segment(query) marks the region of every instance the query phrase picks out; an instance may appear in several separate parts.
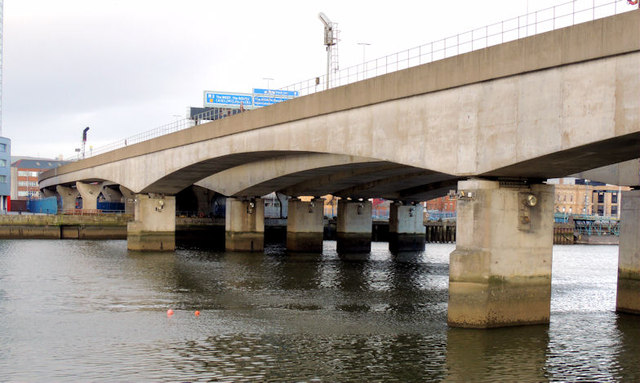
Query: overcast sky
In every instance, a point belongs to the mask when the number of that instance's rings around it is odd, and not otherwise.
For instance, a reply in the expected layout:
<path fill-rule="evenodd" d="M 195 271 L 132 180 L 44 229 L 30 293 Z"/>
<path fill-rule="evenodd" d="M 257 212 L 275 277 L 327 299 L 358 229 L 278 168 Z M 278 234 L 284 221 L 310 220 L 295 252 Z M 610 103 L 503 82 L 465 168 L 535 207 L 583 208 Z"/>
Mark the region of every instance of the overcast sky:
<path fill-rule="evenodd" d="M 523 14 L 567 1 L 560 0 L 407 1 L 295 0 L 287 1 L 121 0 L 4 0 L 3 133 L 12 140 L 12 154 L 43 157 L 70 156 L 81 143 L 82 129 L 90 127 L 88 144 L 95 148 L 168 123 L 185 116 L 187 106 L 203 106 L 203 90 L 212 90 L 250 93 L 252 88 L 278 88 L 324 74 L 326 70 L 326 55 L 323 43 L 323 28 L 317 13 L 323 12 L 338 25 L 340 32 L 339 55 L 341 68 L 362 63 L 364 42 L 369 43 L 364 52 L 368 60 Z"/>

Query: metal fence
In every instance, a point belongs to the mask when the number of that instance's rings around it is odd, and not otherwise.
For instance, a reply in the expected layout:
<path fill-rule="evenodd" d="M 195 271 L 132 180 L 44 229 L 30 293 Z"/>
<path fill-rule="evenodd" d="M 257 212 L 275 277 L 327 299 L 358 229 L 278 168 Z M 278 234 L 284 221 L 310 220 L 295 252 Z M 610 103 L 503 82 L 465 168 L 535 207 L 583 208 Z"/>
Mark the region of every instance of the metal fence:
<path fill-rule="evenodd" d="M 472 30 L 349 67 L 332 73 L 329 87 L 341 86 L 454 56 L 542 33 L 638 9 L 638 5 L 630 5 L 627 0 L 575 0 Z M 191 127 L 200 122 L 221 119 L 234 114 L 207 111 L 190 119 L 180 120 L 109 144 L 90 151 L 89 156 L 103 153 Z M 283 90 L 298 91 L 301 96 L 327 90 L 326 74 L 280 88 Z M 67 160 L 80 159 L 80 154 L 67 157 Z M 629 31 L 630 34 L 638 31 Z"/>

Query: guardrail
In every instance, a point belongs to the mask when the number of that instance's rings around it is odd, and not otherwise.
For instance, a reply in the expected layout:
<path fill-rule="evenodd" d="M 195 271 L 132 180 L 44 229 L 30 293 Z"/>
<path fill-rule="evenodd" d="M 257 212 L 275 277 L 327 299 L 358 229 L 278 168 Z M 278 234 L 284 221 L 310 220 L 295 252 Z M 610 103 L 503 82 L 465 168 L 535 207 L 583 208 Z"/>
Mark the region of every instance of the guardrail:
<path fill-rule="evenodd" d="M 627 0 L 575 0 L 472 30 L 372 60 L 334 72 L 331 76 L 329 88 L 345 85 L 416 66 L 542 33 L 638 9 L 638 5 L 630 5 Z M 228 117 L 229 113 L 214 115 L 210 112 L 205 112 L 193 118 L 180 120 L 137 134 L 90 151 L 89 156 L 97 155 L 191 127 L 202 121 L 209 121 Z M 292 84 L 279 89 L 298 91 L 301 96 L 327 90 L 326 74 Z M 79 153 L 64 159 L 72 161 L 80 158 Z M 629 31 L 630 34 L 638 31 Z"/>
<path fill-rule="evenodd" d="M 632 6 L 625 0 L 575 0 L 506 20 L 415 47 L 340 70 L 330 75 L 330 88 L 345 85 L 397 71 L 466 53 L 530 36 L 630 11 L 639 7 Z M 303 81 L 287 86 L 281 89 L 299 91 L 301 95 L 306 95 L 327 89 L 326 73 L 324 75 Z"/>

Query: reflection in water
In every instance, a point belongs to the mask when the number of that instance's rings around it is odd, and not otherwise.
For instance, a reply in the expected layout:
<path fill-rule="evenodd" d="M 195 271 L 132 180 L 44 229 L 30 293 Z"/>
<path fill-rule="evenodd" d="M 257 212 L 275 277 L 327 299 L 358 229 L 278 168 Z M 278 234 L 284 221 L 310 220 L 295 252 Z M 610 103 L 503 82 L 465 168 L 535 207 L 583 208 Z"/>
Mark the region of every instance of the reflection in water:
<path fill-rule="evenodd" d="M 0 370 L 4 374 L 0 380 L 18 381 L 63 380 L 126 380 L 331 381 L 477 381 L 639 381 L 640 325 L 637 317 L 614 314 L 617 247 L 555 246 L 551 325 L 488 330 L 465 330 L 446 327 L 449 245 L 428 245 L 425 252 L 390 255 L 386 243 L 373 243 L 371 255 L 337 256 L 334 242 L 325 242 L 323 254 L 287 254 L 282 245 L 271 244 L 264 254 L 227 253 L 218 248 L 183 247 L 174 253 L 128 253 L 125 241 L 24 241 L 0 241 Z M 176 312 L 171 318 L 164 314 L 169 307 Z"/>
<path fill-rule="evenodd" d="M 502 381 L 521 382 L 540 382 L 549 380 L 545 372 L 546 352 L 549 341 L 548 326 L 520 326 L 522 327 L 503 328 L 480 331 L 465 329 L 450 328 L 447 332 L 447 341 L 446 356 L 448 373 L 446 381 L 461 382 L 477 381 L 492 382 Z"/>

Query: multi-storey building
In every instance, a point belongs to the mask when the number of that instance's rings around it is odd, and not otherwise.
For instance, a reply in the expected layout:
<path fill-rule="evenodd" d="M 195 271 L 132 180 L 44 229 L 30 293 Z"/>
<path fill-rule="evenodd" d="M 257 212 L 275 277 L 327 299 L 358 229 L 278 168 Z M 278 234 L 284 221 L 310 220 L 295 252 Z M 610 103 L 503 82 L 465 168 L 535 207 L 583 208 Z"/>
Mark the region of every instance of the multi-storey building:
<path fill-rule="evenodd" d="M 629 190 L 629 188 L 599 183 L 586 180 L 569 178 L 556 180 L 555 189 L 555 209 L 556 213 L 576 214 L 595 215 L 616 218 L 620 218 L 621 196 L 621 192 Z"/>
<path fill-rule="evenodd" d="M 12 199 L 17 200 L 23 200 L 40 197 L 40 192 L 38 184 L 38 176 L 43 171 L 57 167 L 69 161 L 65 161 L 37 158 L 21 158 L 14 161 L 11 165 L 11 190 L 10 194 Z"/>
<path fill-rule="evenodd" d="M 10 209 L 11 181 L 10 171 L 11 157 L 11 140 L 4 137 L 0 137 L 0 212 L 5 212 Z"/>

